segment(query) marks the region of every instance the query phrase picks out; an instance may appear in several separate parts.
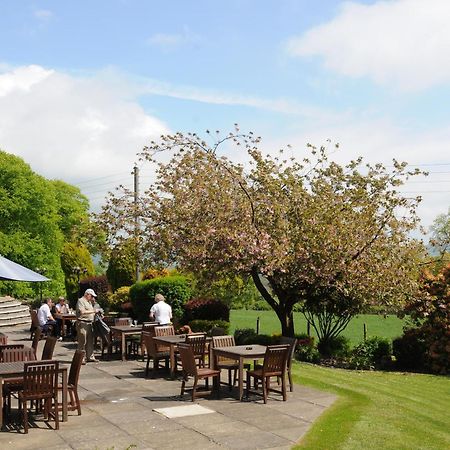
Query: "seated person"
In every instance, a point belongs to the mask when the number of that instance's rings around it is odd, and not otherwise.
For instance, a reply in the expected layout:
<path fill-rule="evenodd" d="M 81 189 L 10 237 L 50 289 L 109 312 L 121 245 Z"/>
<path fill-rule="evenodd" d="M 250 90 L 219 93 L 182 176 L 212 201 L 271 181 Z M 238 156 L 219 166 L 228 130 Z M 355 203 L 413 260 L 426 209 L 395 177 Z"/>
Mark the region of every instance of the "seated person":
<path fill-rule="evenodd" d="M 58 325 L 58 329 L 62 331 L 62 319 L 58 317 L 58 315 L 63 314 L 69 314 L 69 308 L 64 297 L 63 298 L 62 296 L 58 298 L 58 303 L 56 303 L 54 307 L 56 315 L 56 320 Z M 66 321 L 67 331 L 68 335 L 69 334 L 71 333 L 72 325 L 71 321 Z M 62 336 L 59 336 L 60 340 L 62 340 Z"/>
<path fill-rule="evenodd" d="M 53 305 L 52 298 L 47 298 L 44 302 L 39 309 L 37 314 L 38 316 L 38 320 L 43 332 L 47 332 L 51 328 L 55 336 L 59 335 L 58 325 L 52 314 L 50 309 Z"/>

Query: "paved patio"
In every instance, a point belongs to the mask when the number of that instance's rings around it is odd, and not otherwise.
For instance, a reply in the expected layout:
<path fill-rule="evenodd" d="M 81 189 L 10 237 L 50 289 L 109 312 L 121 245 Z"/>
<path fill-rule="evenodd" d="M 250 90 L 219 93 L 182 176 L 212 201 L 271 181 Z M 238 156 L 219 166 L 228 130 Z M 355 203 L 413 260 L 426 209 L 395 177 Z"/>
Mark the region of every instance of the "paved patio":
<path fill-rule="evenodd" d="M 145 362 L 134 360 L 125 362 L 113 360 L 82 365 L 79 387 L 79 393 L 82 400 L 82 415 L 78 416 L 76 412 L 69 412 L 69 422 L 61 422 L 59 431 L 49 429 L 41 419 L 33 423 L 28 435 L 23 434 L 21 426 L 15 425 L 0 433 L 0 448 L 29 449 L 33 448 L 60 449 L 171 449 L 185 448 L 212 449 L 289 449 L 304 435 L 311 425 L 335 400 L 335 396 L 297 385 L 293 393 L 288 393 L 288 402 L 283 402 L 277 394 L 271 394 L 266 406 L 260 397 L 250 397 L 250 401 L 238 402 L 235 390 L 231 395 L 224 385 L 221 399 L 207 397 L 199 399 L 194 403 L 204 408 L 193 407 L 187 394 L 183 399 L 179 398 L 181 381 L 165 379 L 163 370 L 156 379 L 144 378 Z M 9 343 L 20 342 L 30 345 L 28 330 L 21 326 L 1 329 L 9 336 Z M 72 342 L 58 342 L 55 351 L 55 359 L 70 363 L 76 344 Z M 184 407 L 179 410 L 171 410 L 178 417 L 168 418 L 154 409 Z M 41 341 L 38 354 L 42 351 L 43 341 Z"/>

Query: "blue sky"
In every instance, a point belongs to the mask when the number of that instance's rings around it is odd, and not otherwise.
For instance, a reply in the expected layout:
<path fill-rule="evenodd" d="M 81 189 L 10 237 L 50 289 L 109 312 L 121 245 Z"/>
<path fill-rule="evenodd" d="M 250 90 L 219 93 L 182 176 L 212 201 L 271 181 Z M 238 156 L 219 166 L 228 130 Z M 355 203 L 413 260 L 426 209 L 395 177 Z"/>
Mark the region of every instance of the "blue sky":
<path fill-rule="evenodd" d="M 105 0 L 30 1 L 0 0 L 0 148 L 23 157 L 39 174 L 77 184 L 91 200 L 94 210 L 100 206 L 105 191 L 120 183 L 132 184 L 131 172 L 136 153 L 151 140 L 165 132 L 219 130 L 227 133 L 237 121 L 242 130 L 251 130 L 262 136 L 264 149 L 271 152 L 290 143 L 296 156 L 303 157 L 307 141 L 320 146 L 328 140 L 340 143 L 341 150 L 332 156 L 343 163 L 361 154 L 369 161 L 390 164 L 393 157 L 430 171 L 429 177 L 415 180 L 404 188 L 405 192 L 425 198 L 419 211 L 425 226 L 429 226 L 437 214 L 447 212 L 450 201 L 450 59 L 450 2 L 446 0 L 392 0 L 388 1 L 286 0 L 169 1 Z M 151 167 L 143 167 L 143 180 L 151 181 Z"/>

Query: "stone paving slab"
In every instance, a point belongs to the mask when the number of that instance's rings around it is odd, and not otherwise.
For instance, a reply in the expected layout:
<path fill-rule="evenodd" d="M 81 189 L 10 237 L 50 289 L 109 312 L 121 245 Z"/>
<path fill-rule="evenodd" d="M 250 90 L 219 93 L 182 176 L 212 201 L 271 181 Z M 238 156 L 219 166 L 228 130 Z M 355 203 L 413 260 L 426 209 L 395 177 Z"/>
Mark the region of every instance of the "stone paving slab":
<path fill-rule="evenodd" d="M 29 449 L 43 448 L 47 450 L 58 449 L 127 450 L 132 447 L 139 450 L 188 448 L 203 449 L 272 449 L 283 450 L 290 449 L 307 432 L 311 425 L 337 398 L 333 395 L 297 385 L 292 393 L 288 391 L 288 402 L 283 402 L 278 394 L 270 394 L 267 405 L 263 404 L 262 398 L 254 396 L 243 402 L 237 401 L 237 390 L 230 391 L 223 387 L 221 400 L 211 397 L 200 398 L 195 403 L 215 412 L 208 414 L 169 418 L 157 413 L 153 409 L 192 405 L 188 393 L 181 399 L 180 394 L 181 381 L 168 379 L 163 370 L 154 378 L 144 378 L 145 363 L 139 360 L 122 362 L 119 358 L 82 366 L 79 384 L 79 393 L 82 405 L 82 415 L 78 416 L 76 412 L 69 412 L 69 422 L 60 422 L 60 430 L 51 430 L 38 416 L 30 429 L 28 435 L 24 435 L 20 421 L 13 424 L 0 433 L 0 448 Z M 57 342 L 54 358 L 69 364 L 76 346 L 75 342 Z M 27 328 L 19 326 L 1 330 L 9 336 L 9 341 L 31 345 Z M 38 356 L 42 352 L 43 341 L 38 348 Z"/>

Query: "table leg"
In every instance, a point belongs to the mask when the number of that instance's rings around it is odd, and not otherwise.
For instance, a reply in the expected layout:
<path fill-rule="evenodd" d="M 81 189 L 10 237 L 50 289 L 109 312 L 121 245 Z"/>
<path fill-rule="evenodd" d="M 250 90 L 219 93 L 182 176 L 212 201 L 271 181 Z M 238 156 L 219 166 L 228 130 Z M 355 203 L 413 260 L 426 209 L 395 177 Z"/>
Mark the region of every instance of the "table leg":
<path fill-rule="evenodd" d="M 63 317 L 61 317 L 61 336 L 64 340 L 65 334 L 65 318 Z"/>
<path fill-rule="evenodd" d="M 171 378 L 175 378 L 175 371 L 176 367 L 175 356 L 175 345 L 170 345 L 170 374 Z"/>
<path fill-rule="evenodd" d="M 68 384 L 67 373 L 67 369 L 62 371 L 62 421 L 64 422 L 68 421 Z"/>
<path fill-rule="evenodd" d="M 239 400 L 242 401 L 243 395 L 243 364 L 244 362 L 242 357 L 240 357 L 239 360 L 239 376 L 238 380 L 239 386 Z"/>
<path fill-rule="evenodd" d="M 0 429 L 2 429 L 3 425 L 3 407 L 4 403 L 3 392 L 3 378 L 0 378 Z"/>
<path fill-rule="evenodd" d="M 122 361 L 125 361 L 126 359 L 126 338 L 125 333 L 121 333 L 121 347 L 122 357 Z"/>

